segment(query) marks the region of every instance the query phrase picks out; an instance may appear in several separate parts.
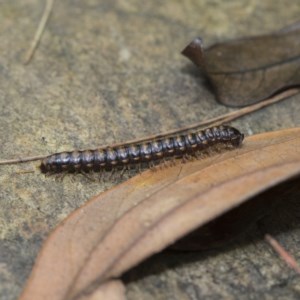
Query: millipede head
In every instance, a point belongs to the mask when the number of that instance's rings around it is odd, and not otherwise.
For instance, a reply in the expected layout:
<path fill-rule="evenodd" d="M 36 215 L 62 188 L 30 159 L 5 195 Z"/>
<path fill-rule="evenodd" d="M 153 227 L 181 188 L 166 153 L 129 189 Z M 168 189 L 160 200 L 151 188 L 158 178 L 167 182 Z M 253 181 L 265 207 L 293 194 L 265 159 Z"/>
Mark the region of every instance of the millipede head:
<path fill-rule="evenodd" d="M 50 172 L 52 171 L 51 166 L 49 163 L 49 157 L 47 157 L 41 161 L 41 163 L 40 168 L 41 172 L 45 174 Z"/>
<path fill-rule="evenodd" d="M 41 162 L 40 169 L 42 173 L 47 173 L 48 172 L 47 167 L 44 161 L 44 160 Z"/>

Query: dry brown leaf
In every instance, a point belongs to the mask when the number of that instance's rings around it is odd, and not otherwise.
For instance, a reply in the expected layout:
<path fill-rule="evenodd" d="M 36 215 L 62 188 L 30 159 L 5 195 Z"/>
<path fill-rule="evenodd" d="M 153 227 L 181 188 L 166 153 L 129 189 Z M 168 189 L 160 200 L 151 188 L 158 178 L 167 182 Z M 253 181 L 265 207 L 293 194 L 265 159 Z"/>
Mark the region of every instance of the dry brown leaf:
<path fill-rule="evenodd" d="M 160 251 L 196 228 L 221 215 L 259 193 L 300 173 L 300 128 L 252 136 L 246 139 L 242 148 L 208 156 L 201 160 L 184 164 L 154 172 L 149 170 L 106 192 L 95 197 L 68 217 L 65 221 L 58 226 L 45 243 L 22 295 L 20 300 L 49 299 L 53 300 L 76 299 L 84 293 L 91 292 L 111 278 L 115 278 L 152 254 Z"/>
<path fill-rule="evenodd" d="M 291 26 L 270 34 L 260 36 L 243 38 L 216 44 L 206 49 L 203 48 L 203 44 L 201 38 L 194 39 L 181 53 L 187 57 L 199 67 L 206 74 L 214 88 L 218 100 L 225 105 L 237 107 L 246 106 L 258 102 L 286 89 L 300 85 L 300 23 L 296 23 Z"/>
<path fill-rule="evenodd" d="M 291 195 L 295 195 L 299 191 L 300 183 L 300 177 L 294 178 L 279 184 L 272 188 L 267 190 L 252 198 L 251 201 L 248 201 L 200 227 L 188 234 L 174 244 L 170 246 L 170 250 L 185 251 L 197 251 L 210 250 L 227 245 L 251 228 L 255 223 L 276 211 L 280 210 L 289 211 L 291 206 L 282 199 L 290 199 Z"/>
<path fill-rule="evenodd" d="M 101 285 L 96 289 L 96 290 L 89 294 L 84 294 L 77 299 L 80 300 L 101 300 L 105 299 L 114 300 L 126 300 L 125 292 L 125 288 L 123 284 L 120 280 L 111 280 Z"/>

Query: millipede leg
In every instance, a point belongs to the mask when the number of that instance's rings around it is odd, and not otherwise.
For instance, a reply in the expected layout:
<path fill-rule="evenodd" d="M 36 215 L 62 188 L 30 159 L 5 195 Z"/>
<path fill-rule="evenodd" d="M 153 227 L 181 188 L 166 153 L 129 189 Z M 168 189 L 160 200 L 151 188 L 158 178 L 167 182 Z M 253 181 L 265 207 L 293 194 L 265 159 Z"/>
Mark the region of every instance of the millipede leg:
<path fill-rule="evenodd" d="M 203 153 L 202 153 L 198 151 L 194 153 L 196 154 L 195 155 L 196 159 L 201 160 L 199 159 L 203 159 L 204 156 Z"/>
<path fill-rule="evenodd" d="M 165 168 L 168 168 L 172 166 L 173 164 L 172 159 L 170 158 L 166 159 L 165 158 L 162 162 Z"/>
<path fill-rule="evenodd" d="M 124 166 L 121 171 L 120 174 L 120 178 L 122 178 L 125 173 L 128 169 L 128 166 Z"/>
<path fill-rule="evenodd" d="M 182 164 L 185 164 L 188 160 L 186 156 L 187 155 L 183 155 L 181 161 Z"/>
<path fill-rule="evenodd" d="M 155 172 L 157 170 L 156 166 L 153 161 L 151 162 L 150 160 L 149 165 L 150 170 Z"/>
<path fill-rule="evenodd" d="M 196 158 L 194 154 L 195 153 L 188 153 L 190 154 L 186 154 L 186 157 L 187 161 L 191 161 L 191 162 L 196 160 Z"/>
<path fill-rule="evenodd" d="M 167 161 L 165 157 L 164 159 L 163 157 L 162 162 L 164 168 L 168 168 L 169 167 L 169 163 L 168 159 Z"/>
<path fill-rule="evenodd" d="M 64 172 L 62 173 L 55 173 L 54 175 L 55 181 L 57 181 L 62 182 L 64 178 L 66 175 L 66 173 Z M 50 173 L 49 174 L 50 176 Z"/>
<path fill-rule="evenodd" d="M 113 178 L 114 173 L 115 175 L 115 170 L 113 167 L 111 171 L 110 170 L 109 180 L 112 180 Z"/>
<path fill-rule="evenodd" d="M 89 180 L 95 182 L 96 181 L 93 177 L 89 176 L 86 172 L 82 171 L 79 171 L 80 174 Z"/>
<path fill-rule="evenodd" d="M 170 161 L 171 165 L 172 166 L 176 166 L 176 158 L 172 157 Z"/>
<path fill-rule="evenodd" d="M 104 170 L 102 168 L 99 170 L 98 179 L 100 182 L 103 181 Z"/>
<path fill-rule="evenodd" d="M 163 160 L 159 163 L 158 168 L 159 166 L 159 170 L 162 170 L 164 166 L 163 165 Z"/>

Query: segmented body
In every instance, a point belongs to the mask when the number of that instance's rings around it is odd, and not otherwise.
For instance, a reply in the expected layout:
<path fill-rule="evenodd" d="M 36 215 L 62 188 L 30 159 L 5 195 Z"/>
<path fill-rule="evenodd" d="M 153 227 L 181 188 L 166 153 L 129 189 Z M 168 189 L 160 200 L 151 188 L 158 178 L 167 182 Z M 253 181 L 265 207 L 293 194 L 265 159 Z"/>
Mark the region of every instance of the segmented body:
<path fill-rule="evenodd" d="M 229 126 L 218 126 L 185 134 L 164 137 L 140 143 L 126 144 L 115 147 L 100 148 L 98 149 L 56 153 L 45 158 L 41 164 L 41 170 L 45 173 L 56 173 L 66 171 L 66 172 L 87 171 L 111 170 L 115 168 L 120 168 L 135 164 L 155 162 L 162 159 L 172 157 L 179 158 L 185 155 L 191 155 L 217 144 L 228 144 L 237 147 L 242 143 L 244 135 L 234 128 Z"/>

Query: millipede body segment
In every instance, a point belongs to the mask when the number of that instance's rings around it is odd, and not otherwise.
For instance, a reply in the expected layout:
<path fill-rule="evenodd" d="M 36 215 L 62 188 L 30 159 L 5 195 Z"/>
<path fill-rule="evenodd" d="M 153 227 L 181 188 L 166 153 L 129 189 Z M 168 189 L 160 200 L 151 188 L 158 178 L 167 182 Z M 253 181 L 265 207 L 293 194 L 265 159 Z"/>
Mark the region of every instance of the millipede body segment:
<path fill-rule="evenodd" d="M 91 150 L 85 150 L 56 153 L 45 158 L 42 162 L 40 168 L 43 173 L 56 173 L 66 171 L 66 172 L 111 170 L 117 167 L 120 168 L 137 164 L 155 162 L 167 158 L 179 158 L 188 155 L 194 155 L 200 151 L 215 145 L 220 144 L 230 145 L 234 147 L 240 146 L 243 140 L 244 135 L 234 128 L 229 126 L 218 126 L 183 134 L 164 137 L 140 143 L 126 144 L 113 147 L 102 148 Z"/>

